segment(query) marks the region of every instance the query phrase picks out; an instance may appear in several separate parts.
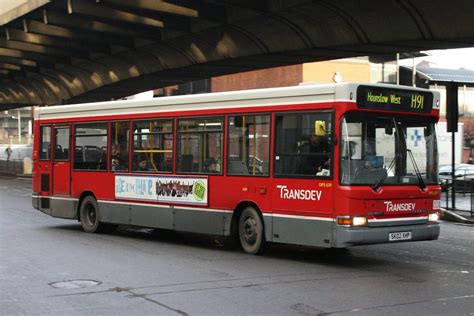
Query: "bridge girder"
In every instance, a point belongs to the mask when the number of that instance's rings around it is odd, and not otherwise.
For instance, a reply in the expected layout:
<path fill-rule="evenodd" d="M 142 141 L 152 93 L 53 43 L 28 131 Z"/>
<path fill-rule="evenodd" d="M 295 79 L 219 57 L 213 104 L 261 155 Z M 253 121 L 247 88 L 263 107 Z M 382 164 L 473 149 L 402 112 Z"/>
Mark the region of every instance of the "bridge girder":
<path fill-rule="evenodd" d="M 226 74 L 305 62 L 366 55 L 373 56 L 440 48 L 474 47 L 474 2 L 470 0 L 387 0 L 383 1 L 307 0 L 266 1 L 240 0 L 97 0 L 54 0 L 47 4 L 2 26 L 0 32 L 0 109 L 31 105 L 49 105 L 104 100 L 126 96 L 150 89 Z"/>

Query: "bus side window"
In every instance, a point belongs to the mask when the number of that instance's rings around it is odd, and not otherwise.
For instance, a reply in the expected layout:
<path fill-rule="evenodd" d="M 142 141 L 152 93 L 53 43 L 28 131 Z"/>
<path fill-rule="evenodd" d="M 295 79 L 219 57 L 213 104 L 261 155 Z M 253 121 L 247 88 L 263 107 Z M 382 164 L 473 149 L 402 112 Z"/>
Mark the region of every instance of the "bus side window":
<path fill-rule="evenodd" d="M 173 144 L 174 140 L 173 127 L 173 119 L 155 119 L 153 120 L 147 120 L 133 121 L 133 138 L 132 161 L 132 171 L 139 172 L 164 173 L 169 173 L 173 171 Z"/>
<path fill-rule="evenodd" d="M 223 118 L 219 117 L 209 117 L 207 118 L 188 118 L 178 120 L 177 142 L 177 169 L 178 173 L 193 173 L 216 174 L 222 174 L 222 165 L 223 137 Z"/>
<path fill-rule="evenodd" d="M 40 138 L 39 159 L 42 160 L 50 160 L 51 148 L 51 126 L 41 126 L 40 129 Z"/>
<path fill-rule="evenodd" d="M 331 113 L 327 112 L 298 113 L 278 114 L 276 118 L 275 153 L 275 176 L 282 176 L 323 177 L 331 177 L 331 163 L 332 147 L 329 139 L 332 128 L 331 119 Z"/>
<path fill-rule="evenodd" d="M 227 174 L 232 175 L 242 175 L 265 176 L 269 174 L 269 158 L 270 144 L 269 140 L 270 130 L 270 115 L 240 115 L 238 116 L 230 116 L 228 122 L 228 145 L 227 168 Z"/>
<path fill-rule="evenodd" d="M 119 171 L 124 172 L 128 171 L 129 163 L 130 124 L 129 121 L 120 121 L 118 122 L 110 122 L 111 126 L 110 131 L 111 131 L 110 142 L 111 153 L 110 160 L 110 171 Z"/>
<path fill-rule="evenodd" d="M 84 123 L 84 124 L 75 124 L 74 145 L 74 170 L 94 170 L 107 171 L 107 154 L 108 132 L 107 123 Z"/>

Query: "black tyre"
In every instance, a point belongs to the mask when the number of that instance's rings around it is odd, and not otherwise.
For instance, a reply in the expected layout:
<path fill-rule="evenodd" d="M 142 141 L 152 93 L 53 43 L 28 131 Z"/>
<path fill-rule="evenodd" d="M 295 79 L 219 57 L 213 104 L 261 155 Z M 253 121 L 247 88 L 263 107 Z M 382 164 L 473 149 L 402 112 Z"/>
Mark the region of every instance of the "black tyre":
<path fill-rule="evenodd" d="M 79 214 L 81 225 L 83 230 L 88 233 L 99 233 L 105 231 L 106 225 L 100 223 L 99 218 L 99 211 L 98 204 L 96 200 L 93 196 L 89 195 L 84 198 L 82 202 L 80 207 Z"/>
<path fill-rule="evenodd" d="M 258 254 L 262 254 L 266 249 L 267 244 L 265 238 L 263 222 L 258 212 L 252 207 L 246 207 L 242 212 L 240 216 L 238 230 L 240 242 L 242 248 L 246 253 L 255 255 Z"/>

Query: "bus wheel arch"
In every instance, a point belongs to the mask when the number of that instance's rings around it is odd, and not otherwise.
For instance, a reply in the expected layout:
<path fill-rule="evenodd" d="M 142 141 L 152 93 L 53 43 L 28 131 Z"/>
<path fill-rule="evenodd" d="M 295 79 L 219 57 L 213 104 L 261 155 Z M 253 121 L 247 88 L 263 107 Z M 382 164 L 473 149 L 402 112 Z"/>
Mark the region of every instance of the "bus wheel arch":
<path fill-rule="evenodd" d="M 233 215 L 231 228 L 232 236 L 236 237 L 240 242 L 242 249 L 247 253 L 256 255 L 261 254 L 266 250 L 267 246 L 265 235 L 265 228 L 263 218 L 259 208 L 255 203 L 246 201 L 248 202 L 243 202 L 238 205 Z"/>
<path fill-rule="evenodd" d="M 84 199 L 85 198 L 90 195 L 91 196 L 95 198 L 95 195 L 90 191 L 84 191 L 81 195 L 78 201 L 76 209 L 77 213 L 77 219 L 80 223 L 80 210 L 82 203 Z"/>
<path fill-rule="evenodd" d="M 81 226 L 84 231 L 88 233 L 98 233 L 106 231 L 106 224 L 100 222 L 99 217 L 99 208 L 98 203 L 93 193 L 89 191 L 84 191 L 79 199 L 78 208 L 78 219 L 81 223 Z"/>

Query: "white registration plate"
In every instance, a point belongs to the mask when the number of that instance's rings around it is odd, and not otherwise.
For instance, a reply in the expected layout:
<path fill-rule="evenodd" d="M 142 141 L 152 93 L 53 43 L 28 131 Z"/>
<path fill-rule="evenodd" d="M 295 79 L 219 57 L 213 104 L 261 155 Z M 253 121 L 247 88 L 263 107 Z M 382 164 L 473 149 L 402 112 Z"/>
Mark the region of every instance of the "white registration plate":
<path fill-rule="evenodd" d="M 389 233 L 389 241 L 395 241 L 406 240 L 410 240 L 412 237 L 411 232 L 396 232 L 392 233 Z"/>

